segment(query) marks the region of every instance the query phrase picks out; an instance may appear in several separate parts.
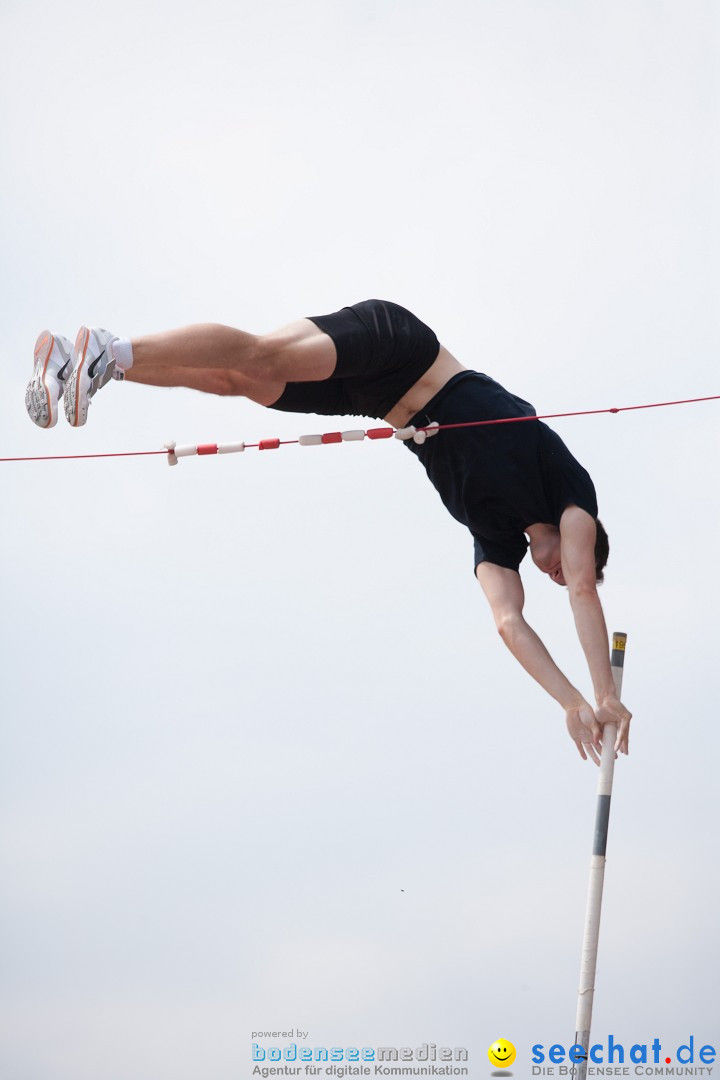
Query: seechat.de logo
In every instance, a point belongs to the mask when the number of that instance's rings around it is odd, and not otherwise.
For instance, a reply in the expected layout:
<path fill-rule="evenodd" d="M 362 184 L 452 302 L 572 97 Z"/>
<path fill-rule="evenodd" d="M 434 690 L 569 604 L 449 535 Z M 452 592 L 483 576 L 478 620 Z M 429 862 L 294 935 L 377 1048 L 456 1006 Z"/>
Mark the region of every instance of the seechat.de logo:
<path fill-rule="evenodd" d="M 595 1043 L 589 1047 L 587 1055 L 581 1045 L 575 1044 L 568 1046 L 557 1043 L 550 1045 L 546 1052 L 544 1044 L 535 1044 L 532 1048 L 532 1061 L 535 1066 L 548 1062 L 552 1065 L 577 1064 L 585 1060 L 594 1065 L 619 1065 L 632 1064 L 642 1067 L 646 1064 L 668 1066 L 677 1064 L 684 1066 L 697 1064 L 705 1066 L 714 1064 L 716 1054 L 715 1046 L 707 1044 L 696 1049 L 694 1036 L 690 1036 L 688 1042 L 673 1049 L 671 1053 L 663 1049 L 658 1037 L 651 1044 L 641 1043 L 633 1044 L 628 1051 L 610 1035 L 606 1043 Z M 634 1073 L 650 1075 L 656 1072 L 660 1074 L 665 1073 L 665 1068 L 644 1070 L 637 1068 Z M 533 1070 L 534 1075 L 543 1070 Z"/>

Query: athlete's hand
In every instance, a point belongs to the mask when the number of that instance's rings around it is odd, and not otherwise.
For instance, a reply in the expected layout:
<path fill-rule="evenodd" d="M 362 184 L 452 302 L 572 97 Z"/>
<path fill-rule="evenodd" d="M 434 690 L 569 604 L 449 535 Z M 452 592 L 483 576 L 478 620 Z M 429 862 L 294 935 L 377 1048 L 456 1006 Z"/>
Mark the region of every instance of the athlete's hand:
<path fill-rule="evenodd" d="M 598 705 L 596 711 L 597 721 L 603 726 L 608 723 L 617 724 L 617 736 L 614 748 L 616 753 L 621 752 L 628 755 L 629 726 L 632 715 L 616 696 L 604 698 Z"/>
<path fill-rule="evenodd" d="M 588 755 L 596 765 L 600 764 L 599 754 L 602 748 L 601 743 L 601 726 L 592 708 L 586 701 L 580 705 L 566 710 L 566 725 L 570 736 L 574 741 L 583 760 L 587 760 Z"/>

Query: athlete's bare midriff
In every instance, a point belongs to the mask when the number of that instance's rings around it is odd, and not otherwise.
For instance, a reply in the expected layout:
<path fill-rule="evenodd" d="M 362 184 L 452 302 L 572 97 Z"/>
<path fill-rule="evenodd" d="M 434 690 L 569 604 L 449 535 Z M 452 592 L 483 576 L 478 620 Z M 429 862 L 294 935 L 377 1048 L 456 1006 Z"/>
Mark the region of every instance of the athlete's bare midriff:
<path fill-rule="evenodd" d="M 406 427 L 409 420 L 425 406 L 445 385 L 457 373 L 466 370 L 442 345 L 437 357 L 430 368 L 423 375 L 403 396 L 384 418 L 386 422 L 396 428 Z"/>

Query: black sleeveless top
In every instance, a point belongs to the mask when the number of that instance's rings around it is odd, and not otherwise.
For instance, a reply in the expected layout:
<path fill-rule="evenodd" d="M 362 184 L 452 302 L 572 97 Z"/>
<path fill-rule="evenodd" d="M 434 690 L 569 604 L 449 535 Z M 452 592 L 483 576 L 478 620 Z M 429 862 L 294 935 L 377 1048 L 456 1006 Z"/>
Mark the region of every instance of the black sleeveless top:
<path fill-rule="evenodd" d="M 575 504 L 597 519 L 597 504 L 594 483 L 557 434 L 541 421 L 525 420 L 520 422 L 439 432 L 421 445 L 408 441 L 405 446 L 420 459 L 449 512 L 469 529 L 475 540 L 475 566 L 484 560 L 517 571 L 529 545 L 524 532 L 529 525 L 543 523 L 558 526 L 565 507 Z M 456 374 L 410 423 L 422 427 L 433 421 L 448 423 L 511 417 L 535 417 L 534 406 L 512 394 L 488 376 L 471 370 Z"/>

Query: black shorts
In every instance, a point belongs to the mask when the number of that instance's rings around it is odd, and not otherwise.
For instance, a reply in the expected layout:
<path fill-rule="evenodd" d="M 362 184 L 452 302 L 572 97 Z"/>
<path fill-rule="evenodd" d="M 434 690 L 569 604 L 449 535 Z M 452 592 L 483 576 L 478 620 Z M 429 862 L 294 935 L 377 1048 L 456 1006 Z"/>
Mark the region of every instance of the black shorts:
<path fill-rule="evenodd" d="M 362 415 L 382 419 L 430 367 L 437 357 L 440 346 L 435 333 L 408 310 L 394 303 L 373 299 L 349 306 L 329 315 L 308 318 L 331 337 L 336 347 L 337 366 L 328 380 L 309 382 L 289 382 L 280 398 L 270 407 L 284 411 L 333 415 Z"/>

